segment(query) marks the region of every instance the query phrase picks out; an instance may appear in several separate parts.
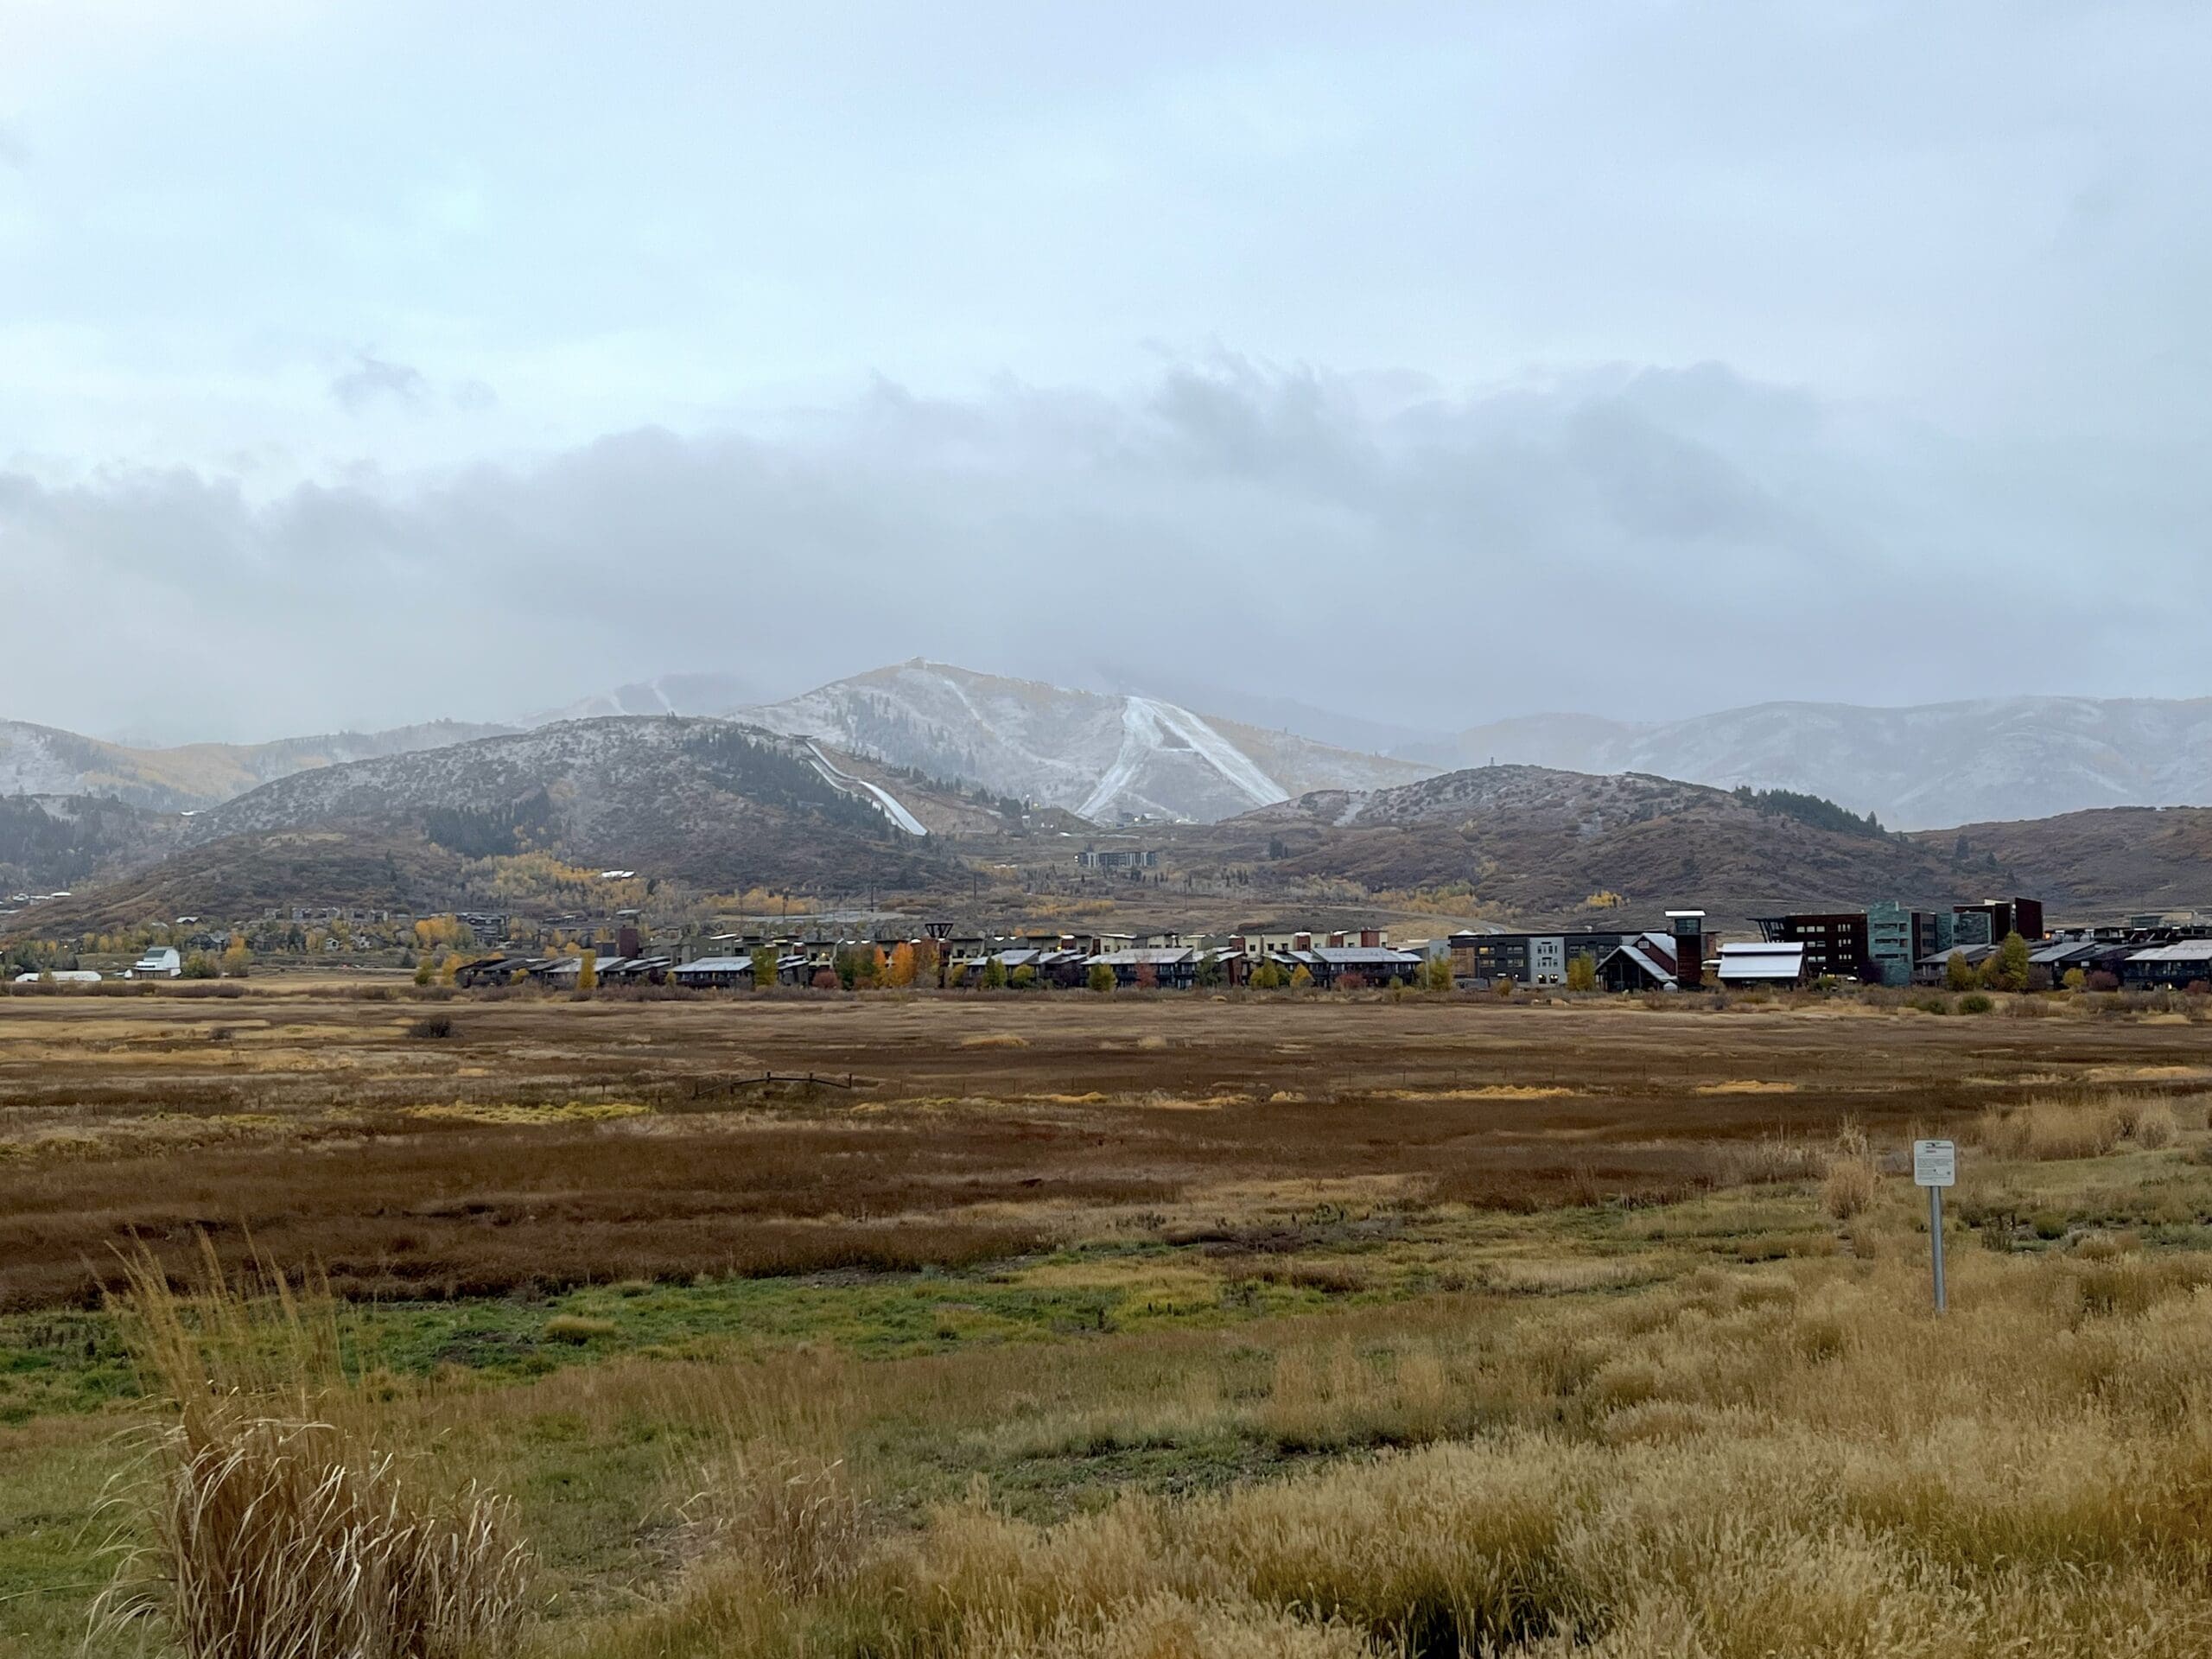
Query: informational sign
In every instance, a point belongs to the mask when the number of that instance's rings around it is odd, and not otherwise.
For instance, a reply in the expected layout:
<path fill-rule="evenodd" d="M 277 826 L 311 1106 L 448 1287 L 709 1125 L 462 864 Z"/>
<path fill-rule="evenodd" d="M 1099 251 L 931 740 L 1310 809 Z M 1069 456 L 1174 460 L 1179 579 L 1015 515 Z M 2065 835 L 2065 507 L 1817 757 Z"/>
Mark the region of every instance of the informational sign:
<path fill-rule="evenodd" d="M 1914 1180 L 1921 1187 L 1949 1187 L 1956 1185 L 1956 1151 L 1955 1143 L 1948 1140 L 1922 1140 L 1914 1141 L 1912 1149 Z"/>
<path fill-rule="evenodd" d="M 1956 1184 L 1956 1149 L 1954 1142 L 1947 1140 L 1916 1140 L 1912 1146 L 1914 1179 L 1916 1185 L 1929 1192 L 1933 1300 L 1939 1315 L 1947 1310 L 1948 1302 L 1945 1276 L 1942 1192 Z"/>

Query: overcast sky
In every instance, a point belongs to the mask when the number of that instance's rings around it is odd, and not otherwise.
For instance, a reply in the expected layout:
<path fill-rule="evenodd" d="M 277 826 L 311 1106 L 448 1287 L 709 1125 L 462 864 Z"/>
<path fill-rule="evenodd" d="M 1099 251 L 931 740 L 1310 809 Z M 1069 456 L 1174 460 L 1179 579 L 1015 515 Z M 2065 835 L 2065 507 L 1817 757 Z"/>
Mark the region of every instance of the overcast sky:
<path fill-rule="evenodd" d="M 2044 3 L 1864 6 L 1108 4 L 315 4 L 308 0 L 0 0 L 0 715 L 172 740 L 518 714 L 659 671 L 731 670 L 772 694 L 912 654 L 1096 685 L 1236 686 L 1425 727 L 1549 709 L 1669 716 L 1786 695 L 1884 703 L 2025 691 L 2211 694 L 2212 7 Z"/>

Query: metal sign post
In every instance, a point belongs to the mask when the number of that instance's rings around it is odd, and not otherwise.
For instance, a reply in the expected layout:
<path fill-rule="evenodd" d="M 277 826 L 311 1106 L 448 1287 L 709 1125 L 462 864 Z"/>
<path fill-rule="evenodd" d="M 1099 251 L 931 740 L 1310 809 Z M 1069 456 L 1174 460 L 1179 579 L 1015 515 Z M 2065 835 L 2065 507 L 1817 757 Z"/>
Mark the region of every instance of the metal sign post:
<path fill-rule="evenodd" d="M 1956 1181 L 1956 1154 L 1955 1143 L 1947 1140 L 1924 1140 L 1913 1142 L 1913 1166 L 1915 1183 L 1929 1192 L 1934 1308 L 1940 1314 L 1947 1311 L 1942 1217 L 1942 1192 Z"/>

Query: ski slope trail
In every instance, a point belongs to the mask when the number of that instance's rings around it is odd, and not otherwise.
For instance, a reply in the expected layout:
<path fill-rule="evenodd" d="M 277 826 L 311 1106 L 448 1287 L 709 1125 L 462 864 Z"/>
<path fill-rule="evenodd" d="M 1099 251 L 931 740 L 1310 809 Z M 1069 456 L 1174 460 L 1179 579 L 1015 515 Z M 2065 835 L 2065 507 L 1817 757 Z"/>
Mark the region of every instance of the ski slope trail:
<path fill-rule="evenodd" d="M 964 687 L 953 677 L 937 671 L 931 677 L 957 699 L 976 726 L 995 743 L 1034 766 L 1066 773 L 1079 770 L 1065 758 L 1039 753 L 1016 741 L 1013 735 L 995 724 L 975 702 Z"/>
<path fill-rule="evenodd" d="M 926 836 L 930 832 L 908 810 L 884 788 L 844 772 L 830 760 L 817 745 L 810 741 L 807 746 L 817 769 L 827 780 L 849 792 L 864 791 L 899 829 L 914 836 Z"/>
<path fill-rule="evenodd" d="M 1079 817 L 1096 819 L 1132 785 L 1145 764 L 1168 749 L 1171 734 L 1257 805 L 1273 804 L 1289 799 L 1289 794 L 1244 753 L 1200 718 L 1179 706 L 1135 695 L 1123 700 L 1123 741 L 1112 765 L 1101 776 L 1090 796 L 1077 810 Z"/>

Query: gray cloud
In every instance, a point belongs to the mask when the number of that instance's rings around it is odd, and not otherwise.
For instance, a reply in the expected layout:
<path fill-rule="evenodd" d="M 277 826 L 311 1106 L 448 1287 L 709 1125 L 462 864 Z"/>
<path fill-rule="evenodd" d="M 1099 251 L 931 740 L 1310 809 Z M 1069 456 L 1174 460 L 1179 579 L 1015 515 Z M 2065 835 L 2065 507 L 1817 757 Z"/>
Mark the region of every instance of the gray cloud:
<path fill-rule="evenodd" d="M 1130 397 L 1008 385 L 971 400 L 917 397 L 890 384 L 779 439 L 639 429 L 522 467 L 309 486 L 259 505 L 227 480 L 185 470 L 113 473 L 67 487 L 0 474 L 0 552 L 30 576 L 30 602 L 0 612 L 0 645 L 18 670 L 9 714 L 87 728 L 143 722 L 152 711 L 229 734 L 518 711 L 658 671 L 725 667 L 787 689 L 918 653 L 1036 677 L 1224 685 L 1414 725 L 1561 707 L 1659 716 L 1777 696 L 1897 702 L 2025 690 L 2199 694 L 2212 581 L 2195 540 L 2212 499 L 2202 472 L 1960 437 L 1744 378 L 1723 366 L 1602 371 L 1513 390 L 1447 397 L 1420 383 L 1223 360 L 1172 367 Z M 54 618 L 79 617 L 110 658 L 158 671 L 86 675 L 80 638 Z M 303 664 L 272 713 L 264 659 Z"/>
<path fill-rule="evenodd" d="M 419 371 L 405 364 L 383 359 L 367 350 L 357 353 L 353 366 L 334 377 L 328 385 L 331 395 L 348 413 L 358 413 L 381 399 L 388 398 L 408 408 L 418 408 L 429 395 L 429 383 Z"/>

